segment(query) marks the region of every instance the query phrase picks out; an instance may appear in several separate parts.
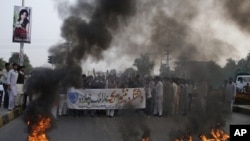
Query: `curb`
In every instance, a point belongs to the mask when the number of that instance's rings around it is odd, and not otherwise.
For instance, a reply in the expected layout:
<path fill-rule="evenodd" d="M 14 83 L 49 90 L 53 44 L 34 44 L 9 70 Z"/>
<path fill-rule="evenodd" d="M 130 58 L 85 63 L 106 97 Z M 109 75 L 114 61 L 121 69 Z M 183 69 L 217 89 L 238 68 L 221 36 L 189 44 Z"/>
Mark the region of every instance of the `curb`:
<path fill-rule="evenodd" d="M 247 108 L 239 105 L 235 105 L 233 108 L 233 112 L 241 113 L 245 114 L 250 115 L 250 108 Z"/>
<path fill-rule="evenodd" d="M 23 113 L 23 109 L 22 108 L 18 108 L 20 109 L 17 109 L 13 111 L 11 111 L 4 115 L 0 117 L 0 127 L 1 127 L 8 123 L 19 116 Z"/>

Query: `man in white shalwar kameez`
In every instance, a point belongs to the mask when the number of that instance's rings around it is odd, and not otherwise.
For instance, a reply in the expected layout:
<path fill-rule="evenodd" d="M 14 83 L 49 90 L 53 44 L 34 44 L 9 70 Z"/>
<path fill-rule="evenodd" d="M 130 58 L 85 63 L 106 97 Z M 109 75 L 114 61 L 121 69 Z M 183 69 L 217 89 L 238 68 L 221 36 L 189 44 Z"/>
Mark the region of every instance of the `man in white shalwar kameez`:
<path fill-rule="evenodd" d="M 8 72 L 7 79 L 8 89 L 9 101 L 8 110 L 14 110 L 15 106 L 15 99 L 17 95 L 18 91 L 17 90 L 17 83 L 18 73 L 17 69 L 18 65 L 15 63 L 12 64 L 12 69 Z"/>
<path fill-rule="evenodd" d="M 173 98 L 172 105 L 173 103 L 172 108 L 172 115 L 175 115 L 179 113 L 179 106 L 180 92 L 180 87 L 178 83 L 178 80 L 177 79 L 173 79 L 172 87 L 173 89 Z"/>
<path fill-rule="evenodd" d="M 162 116 L 163 110 L 163 84 L 161 80 L 160 81 L 160 77 L 156 77 L 156 81 L 157 81 L 155 89 L 156 94 L 155 97 L 154 111 L 154 115 Z"/>
<path fill-rule="evenodd" d="M 224 102 L 225 110 L 228 112 L 232 112 L 233 110 L 233 104 L 235 99 L 236 93 L 236 87 L 234 83 L 233 84 L 233 80 L 234 79 L 230 78 L 228 83 L 226 85 L 225 89 Z"/>

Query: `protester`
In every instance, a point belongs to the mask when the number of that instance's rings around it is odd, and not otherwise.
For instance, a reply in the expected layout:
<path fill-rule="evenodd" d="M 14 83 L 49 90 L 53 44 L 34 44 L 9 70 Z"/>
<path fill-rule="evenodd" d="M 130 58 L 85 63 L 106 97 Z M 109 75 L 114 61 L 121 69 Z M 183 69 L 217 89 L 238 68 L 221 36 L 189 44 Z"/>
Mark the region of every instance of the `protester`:
<path fill-rule="evenodd" d="M 156 94 L 155 98 L 154 111 L 154 115 L 162 116 L 163 112 L 163 84 L 159 76 L 157 76 L 156 79 L 156 84 L 155 88 Z"/>
<path fill-rule="evenodd" d="M 137 74 L 134 79 L 134 82 L 133 80 L 130 86 L 130 88 L 142 88 L 143 86 L 143 82 L 142 84 L 141 78 L 139 74 Z"/>
<path fill-rule="evenodd" d="M 4 108 L 8 108 L 9 100 L 8 92 L 8 88 L 7 79 L 8 73 L 10 69 L 11 68 L 10 63 L 5 63 L 5 69 L 1 72 L 3 72 L 1 80 L 3 84 L 4 90 L 4 95 L 3 106 Z"/>
<path fill-rule="evenodd" d="M 2 102 L 4 91 L 4 90 L 1 80 L 0 83 L 0 108 L 2 106 Z"/>
<path fill-rule="evenodd" d="M 105 88 L 107 89 L 112 88 L 116 88 L 117 86 L 115 80 L 114 76 L 113 78 L 112 75 L 109 75 L 106 81 L 106 85 Z M 106 111 L 106 115 L 109 117 L 113 117 L 115 112 L 115 109 L 107 109 Z"/>
<path fill-rule="evenodd" d="M 229 80 L 227 84 L 226 84 L 224 96 L 224 104 L 226 112 L 232 112 L 233 110 L 233 104 L 235 99 L 236 93 L 236 87 L 234 83 L 233 84 L 233 79 L 231 78 L 229 78 Z"/>
<path fill-rule="evenodd" d="M 181 106 L 180 111 L 181 109 L 180 113 L 183 115 L 186 115 L 187 111 L 187 101 L 188 97 L 186 96 L 188 96 L 187 89 L 187 85 L 185 80 L 183 78 L 180 82 L 180 91 L 181 89 L 180 94 L 180 108 Z"/>
<path fill-rule="evenodd" d="M 8 72 L 7 79 L 8 88 L 9 100 L 8 110 L 14 110 L 15 106 L 15 101 L 17 94 L 17 83 L 18 73 L 17 69 L 18 65 L 15 63 L 12 64 L 12 69 Z"/>
<path fill-rule="evenodd" d="M 152 103 L 153 105 L 152 100 L 152 96 L 154 93 L 155 88 L 155 84 L 152 77 L 150 76 L 149 76 L 146 81 L 145 89 L 146 101 L 145 113 L 147 116 L 151 116 L 152 114 Z"/>
<path fill-rule="evenodd" d="M 187 84 L 187 95 L 188 93 L 187 102 L 187 112 L 191 112 L 192 108 L 192 104 L 194 89 L 194 85 L 190 80 Z"/>
<path fill-rule="evenodd" d="M 173 97 L 173 92 L 172 83 L 170 78 L 165 78 L 164 87 L 165 87 L 164 92 L 164 105 L 163 103 L 164 107 L 164 113 L 167 115 L 171 115 L 172 109 L 172 103 L 174 98 Z"/>
<path fill-rule="evenodd" d="M 26 67 L 22 66 L 18 66 L 18 70 L 17 68 L 18 72 L 17 85 L 17 89 L 18 93 L 17 93 L 15 106 L 18 107 L 22 106 L 23 104 L 24 90 L 23 91 L 25 77 L 24 72 L 24 68 Z"/>
<path fill-rule="evenodd" d="M 248 82 L 244 87 L 244 93 L 249 94 L 250 94 L 250 84 Z"/>
<path fill-rule="evenodd" d="M 178 81 L 179 80 L 175 78 L 171 79 L 173 80 L 172 83 L 173 81 L 172 85 L 173 89 L 173 98 L 174 96 L 173 102 L 173 106 L 171 107 L 173 107 L 172 111 L 172 115 L 174 115 L 178 114 L 179 110 L 179 105 L 180 91 L 180 87 Z"/>
<path fill-rule="evenodd" d="M 205 111 L 206 111 L 206 105 L 208 90 L 208 86 L 206 81 L 204 80 L 202 80 L 199 85 L 199 89 L 198 87 L 199 91 L 200 101 L 202 110 Z"/>

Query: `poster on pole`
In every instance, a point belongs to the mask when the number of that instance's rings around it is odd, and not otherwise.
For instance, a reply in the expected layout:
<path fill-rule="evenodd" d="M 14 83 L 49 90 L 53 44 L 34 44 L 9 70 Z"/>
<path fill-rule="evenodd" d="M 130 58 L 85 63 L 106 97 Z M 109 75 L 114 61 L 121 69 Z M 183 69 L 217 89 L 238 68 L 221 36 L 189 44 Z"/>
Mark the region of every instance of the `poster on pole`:
<path fill-rule="evenodd" d="M 13 38 L 12 36 L 13 42 L 22 43 L 31 43 L 31 21 L 32 11 L 31 7 L 14 6 L 13 24 Z"/>

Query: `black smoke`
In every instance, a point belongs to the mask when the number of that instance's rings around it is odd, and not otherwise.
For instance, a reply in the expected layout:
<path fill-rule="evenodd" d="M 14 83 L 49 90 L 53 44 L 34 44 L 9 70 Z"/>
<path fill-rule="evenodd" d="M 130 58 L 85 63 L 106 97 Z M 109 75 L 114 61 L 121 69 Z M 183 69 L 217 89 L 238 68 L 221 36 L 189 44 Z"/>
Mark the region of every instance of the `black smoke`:
<path fill-rule="evenodd" d="M 150 138 L 151 130 L 148 126 L 146 120 L 144 112 L 141 110 L 136 109 L 132 106 L 129 105 L 125 108 L 127 109 L 122 109 L 120 115 L 121 116 L 119 120 L 118 126 L 119 128 L 119 132 L 121 135 L 123 141 L 129 141 L 127 140 L 134 141 L 139 141 L 143 139 L 141 138 L 146 138 L 146 137 Z"/>
<path fill-rule="evenodd" d="M 129 17 L 133 15 L 135 4 L 134 0 L 97 0 L 91 5 L 83 1 L 78 0 L 76 5 L 72 6 L 69 10 L 63 10 L 63 12 L 67 12 L 68 17 L 64 20 L 61 29 L 61 34 L 67 43 L 65 44 L 59 44 L 50 48 L 49 53 L 55 57 L 54 69 L 44 68 L 35 68 L 25 85 L 25 93 L 32 97 L 32 101 L 26 109 L 23 117 L 26 124 L 29 121 L 28 131 L 32 130 L 31 126 L 39 121 L 41 116 L 51 118 L 53 123 L 55 117 L 52 115 L 51 110 L 57 103 L 59 93 L 67 94 L 67 88 L 72 87 L 81 88 L 82 84 L 81 76 L 82 74 L 81 62 L 85 60 L 89 56 L 94 56 L 98 61 L 102 56 L 102 52 L 110 47 L 110 43 L 113 35 L 119 27 L 120 22 L 125 22 Z"/>
<path fill-rule="evenodd" d="M 250 13 L 250 2 L 247 0 L 236 0 L 238 1 L 232 0 L 225 0 L 224 3 L 225 10 L 229 18 L 235 22 L 243 32 L 249 32 L 250 30 L 250 19 L 248 18 Z"/>
<path fill-rule="evenodd" d="M 24 112 L 23 117 L 25 123 L 30 123 L 30 126 L 28 126 L 28 131 L 31 132 L 32 130 L 32 126 L 36 124 L 40 121 L 40 117 L 48 117 L 52 119 L 52 125 L 54 122 L 54 118 L 51 112 L 51 110 L 54 105 L 57 98 L 58 89 L 60 81 L 61 74 L 55 73 L 56 72 L 51 69 L 45 68 L 37 68 L 33 70 L 32 75 L 32 76 L 28 78 L 26 83 L 25 84 L 25 94 L 26 94 L 30 97 L 32 97 L 32 100 Z"/>
<path fill-rule="evenodd" d="M 66 50 L 69 56 L 68 60 L 78 63 L 85 59 L 89 56 L 92 56 L 98 60 L 102 58 L 102 53 L 109 48 L 113 37 L 115 33 L 119 28 L 120 24 L 124 24 L 128 21 L 129 17 L 133 16 L 135 9 L 136 4 L 134 0 L 97 0 L 93 3 L 89 3 L 79 0 L 75 5 L 71 7 L 69 11 L 70 11 L 69 16 L 65 19 L 61 28 L 62 33 L 61 34 L 66 41 L 71 43 L 68 50 Z M 60 55 L 57 51 L 61 49 L 61 45 L 52 48 L 50 51 L 54 54 Z M 60 49 L 54 49 L 58 47 Z M 61 52 L 65 54 L 65 51 Z M 58 11 L 63 10 L 62 8 Z"/>

